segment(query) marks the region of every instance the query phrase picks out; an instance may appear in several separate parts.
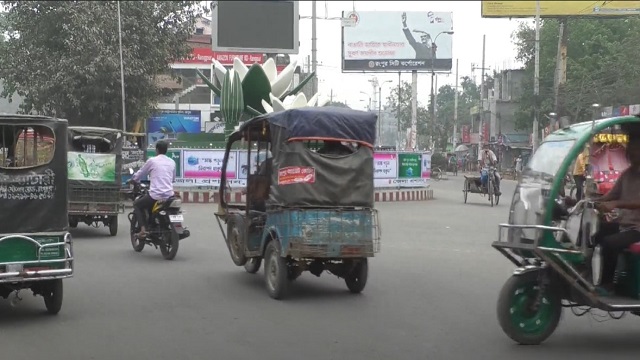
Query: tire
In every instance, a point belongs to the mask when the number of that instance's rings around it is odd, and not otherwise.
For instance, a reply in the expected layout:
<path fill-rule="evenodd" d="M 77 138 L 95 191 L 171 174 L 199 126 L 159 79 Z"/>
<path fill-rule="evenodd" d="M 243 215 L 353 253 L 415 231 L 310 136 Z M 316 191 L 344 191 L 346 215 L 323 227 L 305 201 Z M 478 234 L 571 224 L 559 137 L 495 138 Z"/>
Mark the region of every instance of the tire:
<path fill-rule="evenodd" d="M 63 300 L 63 284 L 61 279 L 49 281 L 45 295 L 43 295 L 46 308 L 48 313 L 52 315 L 57 315 L 60 311 L 62 306 Z"/>
<path fill-rule="evenodd" d="M 110 236 L 114 237 L 117 235 L 118 229 L 118 217 L 117 215 L 115 216 L 111 216 L 109 219 L 109 228 Z"/>
<path fill-rule="evenodd" d="M 535 313 L 526 308 L 530 299 L 536 296 L 536 287 L 538 283 L 538 272 L 530 272 L 520 275 L 513 275 L 504 285 L 499 295 L 497 306 L 497 314 L 499 323 L 506 335 L 516 342 L 523 345 L 538 345 L 548 338 L 556 329 L 560 320 L 562 312 L 561 299 L 555 292 L 547 292 L 544 296 L 540 306 Z"/>
<path fill-rule="evenodd" d="M 77 219 L 73 218 L 70 218 L 69 220 L 69 224 L 70 228 L 77 228 L 78 224 L 79 223 Z"/>
<path fill-rule="evenodd" d="M 494 205 L 494 188 L 493 181 L 489 178 L 487 182 L 487 189 L 489 200 L 492 208 Z"/>
<path fill-rule="evenodd" d="M 345 282 L 350 292 L 357 294 L 362 292 L 366 286 L 368 275 L 368 258 L 364 258 L 359 260 L 355 267 L 345 278 Z"/>
<path fill-rule="evenodd" d="M 179 236 L 173 225 L 170 225 L 171 229 L 163 233 L 162 245 L 161 243 L 160 248 L 163 258 L 166 260 L 173 260 L 177 254 L 179 247 Z"/>
<path fill-rule="evenodd" d="M 244 236 L 246 228 L 244 217 L 238 215 L 230 216 L 227 226 L 227 235 L 226 237 L 227 245 L 231 258 L 235 265 L 240 266 L 244 266 L 248 260 L 244 252 L 244 245 L 245 243 Z"/>
<path fill-rule="evenodd" d="M 262 259 L 260 258 L 251 258 L 245 263 L 244 267 L 247 272 L 251 274 L 253 274 L 257 273 L 260 269 L 262 263 Z"/>
<path fill-rule="evenodd" d="M 145 242 L 138 239 L 136 235 L 140 230 L 137 219 L 134 213 L 131 213 L 130 218 L 130 240 L 133 248 L 135 252 L 140 252 L 144 249 L 145 245 Z"/>
<path fill-rule="evenodd" d="M 273 240 L 268 243 L 265 252 L 265 264 L 264 269 L 266 290 L 271 298 L 278 300 L 285 298 L 288 292 L 289 287 L 288 268 L 287 262 L 285 258 L 281 256 L 281 247 L 279 241 Z"/>
<path fill-rule="evenodd" d="M 470 184 L 467 178 L 466 180 L 465 178 L 464 183 L 464 191 L 463 189 L 464 197 L 464 201 L 465 205 L 467 203 L 468 193 L 470 188 Z"/>

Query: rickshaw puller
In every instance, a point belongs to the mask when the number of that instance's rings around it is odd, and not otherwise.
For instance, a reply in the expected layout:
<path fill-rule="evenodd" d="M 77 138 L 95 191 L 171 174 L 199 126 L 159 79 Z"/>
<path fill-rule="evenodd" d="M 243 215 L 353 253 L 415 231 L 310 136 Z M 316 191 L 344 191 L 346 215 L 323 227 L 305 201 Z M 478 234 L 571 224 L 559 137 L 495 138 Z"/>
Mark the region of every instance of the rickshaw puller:
<path fill-rule="evenodd" d="M 141 230 L 137 237 L 146 237 L 147 215 L 148 211 L 152 208 L 156 201 L 163 201 L 175 195 L 173 184 L 175 182 L 176 168 L 175 161 L 166 156 L 169 144 L 165 141 L 161 140 L 156 143 L 156 156 L 147 160 L 143 167 L 134 174 L 130 181 L 138 182 L 143 177 L 150 175 L 150 186 L 148 194 L 134 201 L 134 212 L 141 225 Z"/>
<path fill-rule="evenodd" d="M 630 165 L 628 169 L 624 171 L 611 190 L 605 195 L 598 199 L 597 208 L 603 212 L 610 212 L 614 209 L 619 209 L 617 223 L 609 223 L 602 227 L 597 239 L 602 249 L 603 258 L 602 289 L 606 291 L 611 291 L 615 274 L 618 254 L 625 249 L 640 240 L 640 136 L 629 140 L 626 152 Z"/>
<path fill-rule="evenodd" d="M 478 161 L 479 163 L 479 171 L 481 172 L 483 167 L 487 167 L 494 166 L 495 184 L 496 195 L 501 195 L 500 188 L 500 182 L 501 178 L 497 171 L 495 168 L 497 165 L 497 157 L 494 152 L 490 149 L 488 144 L 484 144 L 483 149 L 480 153 Z"/>

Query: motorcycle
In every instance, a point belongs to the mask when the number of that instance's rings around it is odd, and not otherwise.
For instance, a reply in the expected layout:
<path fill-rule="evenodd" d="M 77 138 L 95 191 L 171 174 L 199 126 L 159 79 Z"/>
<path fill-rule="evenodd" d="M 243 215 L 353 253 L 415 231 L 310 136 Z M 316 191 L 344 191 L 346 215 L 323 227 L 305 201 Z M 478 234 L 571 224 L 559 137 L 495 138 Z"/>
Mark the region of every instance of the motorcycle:
<path fill-rule="evenodd" d="M 148 222 L 148 229 L 145 238 L 140 238 L 136 235 L 140 232 L 140 225 L 133 211 L 128 214 L 128 218 L 130 222 L 130 232 L 132 247 L 136 252 L 140 252 L 144 249 L 145 245 L 153 246 L 157 249 L 159 248 L 165 260 L 173 260 L 178 251 L 180 241 L 190 236 L 190 231 L 183 224 L 184 218 L 181 209 L 181 198 L 177 195 L 163 201 L 156 201 L 153 206 L 147 214 Z M 134 201 L 147 194 L 148 194 L 150 182 L 146 181 L 135 182 L 130 180 L 131 186 L 131 190 L 129 194 L 130 199 Z M 129 173 L 133 173 L 132 168 Z"/>

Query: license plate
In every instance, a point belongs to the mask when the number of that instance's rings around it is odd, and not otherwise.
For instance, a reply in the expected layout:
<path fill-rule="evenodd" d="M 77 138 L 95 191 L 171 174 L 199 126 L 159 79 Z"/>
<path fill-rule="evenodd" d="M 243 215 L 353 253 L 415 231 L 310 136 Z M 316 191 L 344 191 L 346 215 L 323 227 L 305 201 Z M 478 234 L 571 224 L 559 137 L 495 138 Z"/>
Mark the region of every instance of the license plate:
<path fill-rule="evenodd" d="M 7 265 L 6 266 L 6 272 L 19 272 L 23 271 L 23 265 L 21 264 L 9 264 Z"/>
<path fill-rule="evenodd" d="M 183 220 L 183 215 L 179 214 L 181 215 L 169 215 L 169 218 L 171 222 L 182 222 Z"/>

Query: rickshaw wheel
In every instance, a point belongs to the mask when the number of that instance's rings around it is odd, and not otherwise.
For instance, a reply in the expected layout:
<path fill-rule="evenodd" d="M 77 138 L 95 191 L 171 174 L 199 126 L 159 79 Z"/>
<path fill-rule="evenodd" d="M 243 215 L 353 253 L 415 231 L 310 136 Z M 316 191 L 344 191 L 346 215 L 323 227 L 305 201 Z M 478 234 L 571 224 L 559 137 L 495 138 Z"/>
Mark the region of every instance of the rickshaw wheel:
<path fill-rule="evenodd" d="M 368 277 L 368 262 L 367 258 L 363 258 L 358 261 L 353 269 L 345 278 L 345 282 L 349 290 L 353 293 L 361 293 L 364 289 L 366 285 Z"/>
<path fill-rule="evenodd" d="M 468 193 L 470 188 L 470 184 L 467 178 L 466 180 L 465 178 L 464 183 L 464 188 L 463 192 L 464 196 L 464 202 L 466 205 L 467 201 Z"/>
<path fill-rule="evenodd" d="M 269 296 L 278 300 L 284 298 L 288 291 L 289 280 L 288 279 L 288 267 L 286 259 L 281 256 L 281 246 L 278 240 L 272 240 L 267 245 L 265 253 L 265 264 L 264 268 L 265 278 L 265 283 Z"/>
<path fill-rule="evenodd" d="M 118 231 L 118 216 L 111 216 L 109 219 L 109 228 L 110 236 L 116 236 Z"/>
<path fill-rule="evenodd" d="M 179 247 L 179 236 L 172 225 L 170 230 L 164 232 L 162 242 L 160 248 L 162 255 L 165 260 L 173 260 L 177 254 Z"/>
<path fill-rule="evenodd" d="M 259 271 L 261 266 L 262 260 L 261 258 L 251 258 L 245 263 L 244 267 L 247 272 L 251 274 L 255 274 Z"/>
<path fill-rule="evenodd" d="M 555 293 L 548 291 L 544 293 L 536 310 L 532 308 L 538 292 L 538 272 L 532 272 L 512 277 L 505 283 L 500 293 L 497 305 L 497 312 L 499 324 L 505 333 L 513 340 L 520 344 L 527 345 L 538 345 L 548 338 L 557 328 L 562 312 L 561 300 Z"/>
<path fill-rule="evenodd" d="M 236 266 L 242 266 L 246 264 L 247 258 L 244 252 L 244 243 L 245 223 L 244 218 L 238 215 L 239 216 L 231 216 L 227 224 L 227 246 L 232 260 Z"/>
<path fill-rule="evenodd" d="M 131 221 L 130 230 L 130 239 L 133 249 L 137 252 L 141 252 L 144 248 L 146 243 L 135 235 L 139 232 L 139 228 L 137 219 L 134 214 L 130 214 L 130 223 Z"/>
<path fill-rule="evenodd" d="M 56 280 L 51 280 L 47 286 L 47 290 L 45 295 L 43 295 L 46 308 L 48 313 L 52 315 L 58 314 L 61 309 L 63 300 L 63 286 L 61 278 Z"/>
<path fill-rule="evenodd" d="M 494 200 L 495 202 L 494 195 L 494 185 L 492 180 L 490 179 L 488 179 L 487 184 L 487 191 L 489 199 L 492 208 L 494 205 Z"/>

